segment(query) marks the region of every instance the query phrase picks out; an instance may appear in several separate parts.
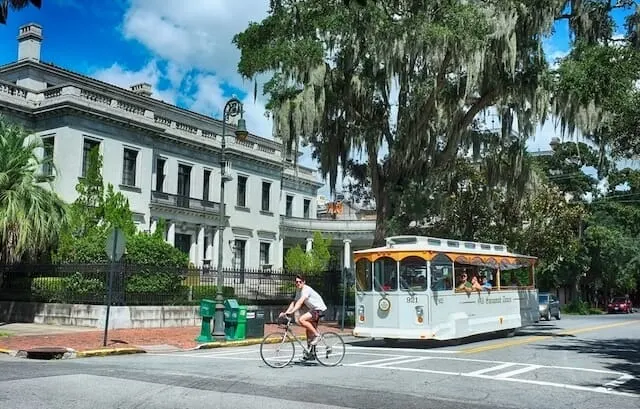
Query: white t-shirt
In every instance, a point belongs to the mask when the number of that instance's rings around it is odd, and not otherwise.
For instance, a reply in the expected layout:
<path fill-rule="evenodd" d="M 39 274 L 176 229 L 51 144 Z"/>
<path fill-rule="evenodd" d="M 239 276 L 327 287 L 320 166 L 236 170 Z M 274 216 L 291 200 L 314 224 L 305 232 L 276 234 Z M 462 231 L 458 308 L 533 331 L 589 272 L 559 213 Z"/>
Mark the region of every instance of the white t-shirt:
<path fill-rule="evenodd" d="M 305 306 L 310 310 L 326 311 L 327 308 L 322 298 L 314 289 L 309 286 L 305 284 L 301 290 L 296 291 L 295 299 L 296 301 L 300 299 L 302 295 L 308 296 L 307 297 L 304 302 Z"/>

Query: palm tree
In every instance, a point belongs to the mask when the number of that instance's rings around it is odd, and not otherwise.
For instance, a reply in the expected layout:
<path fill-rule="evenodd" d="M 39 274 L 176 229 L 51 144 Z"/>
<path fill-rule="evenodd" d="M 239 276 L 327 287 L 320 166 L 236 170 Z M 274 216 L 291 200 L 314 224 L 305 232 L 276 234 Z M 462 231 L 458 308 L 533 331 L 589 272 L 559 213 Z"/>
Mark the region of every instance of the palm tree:
<path fill-rule="evenodd" d="M 44 145 L 39 138 L 33 138 L 21 127 L 11 124 L 0 118 L 0 263 L 13 263 L 38 256 L 49 249 L 56 243 L 59 231 L 67 222 L 67 206 L 49 187 L 55 176 L 41 174 L 41 169 L 46 166 L 52 166 L 51 158 L 41 158 L 36 151 Z"/>
<path fill-rule="evenodd" d="M 6 24 L 8 13 L 9 7 L 14 10 L 19 10 L 24 8 L 31 4 L 32 5 L 40 9 L 42 1 L 40 0 L 0 0 L 0 24 Z"/>

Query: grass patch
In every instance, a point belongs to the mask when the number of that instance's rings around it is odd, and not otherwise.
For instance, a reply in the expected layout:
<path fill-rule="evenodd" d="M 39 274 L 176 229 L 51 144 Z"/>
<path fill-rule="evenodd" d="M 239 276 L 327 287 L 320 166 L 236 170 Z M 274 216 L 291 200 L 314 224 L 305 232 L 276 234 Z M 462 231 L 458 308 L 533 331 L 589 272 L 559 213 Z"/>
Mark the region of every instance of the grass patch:
<path fill-rule="evenodd" d="M 8 337 L 12 335 L 11 333 L 5 332 L 0 331 L 0 337 Z"/>

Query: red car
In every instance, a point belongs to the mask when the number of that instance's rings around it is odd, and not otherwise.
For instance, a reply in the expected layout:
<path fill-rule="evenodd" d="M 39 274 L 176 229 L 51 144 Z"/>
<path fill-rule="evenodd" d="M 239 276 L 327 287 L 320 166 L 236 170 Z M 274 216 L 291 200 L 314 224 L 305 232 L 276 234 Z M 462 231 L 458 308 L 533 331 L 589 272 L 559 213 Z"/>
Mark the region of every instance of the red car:
<path fill-rule="evenodd" d="M 627 313 L 632 313 L 633 311 L 632 306 L 632 302 L 628 298 L 622 297 L 614 297 L 608 305 L 607 313 L 612 313 L 622 312 Z"/>

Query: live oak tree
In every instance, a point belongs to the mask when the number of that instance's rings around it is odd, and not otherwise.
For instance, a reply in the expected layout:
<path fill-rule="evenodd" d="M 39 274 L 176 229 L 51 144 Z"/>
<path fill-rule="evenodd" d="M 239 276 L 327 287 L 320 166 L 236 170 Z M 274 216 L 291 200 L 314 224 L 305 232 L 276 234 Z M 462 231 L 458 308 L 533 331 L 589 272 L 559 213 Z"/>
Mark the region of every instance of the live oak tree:
<path fill-rule="evenodd" d="M 312 145 L 317 160 L 333 191 L 340 167 L 346 167 L 355 153 L 363 152 L 368 162 L 366 168 L 377 213 L 376 242 L 381 242 L 387 233 L 387 222 L 395 212 L 393 191 L 417 179 L 432 181 L 434 176 L 452 167 L 463 147 L 477 147 L 487 143 L 474 125 L 480 113 L 491 107 L 495 109 L 502 125 L 501 141 L 512 141 L 514 120 L 517 124 L 516 144 L 522 144 L 547 112 L 551 79 L 541 43 L 557 19 L 569 19 L 575 38 L 589 37 L 600 26 L 594 25 L 584 1 L 530 0 L 468 1 L 438 0 L 388 0 L 352 2 L 333 0 L 272 0 L 269 15 L 260 23 L 253 23 L 233 40 L 242 52 L 238 71 L 249 79 L 261 74 L 273 75 L 263 90 L 271 96 L 268 107 L 273 119 L 275 136 L 292 148 L 297 148 L 299 143 Z M 500 173 L 509 180 L 523 173 L 523 159 L 516 155 L 509 174 Z"/>

